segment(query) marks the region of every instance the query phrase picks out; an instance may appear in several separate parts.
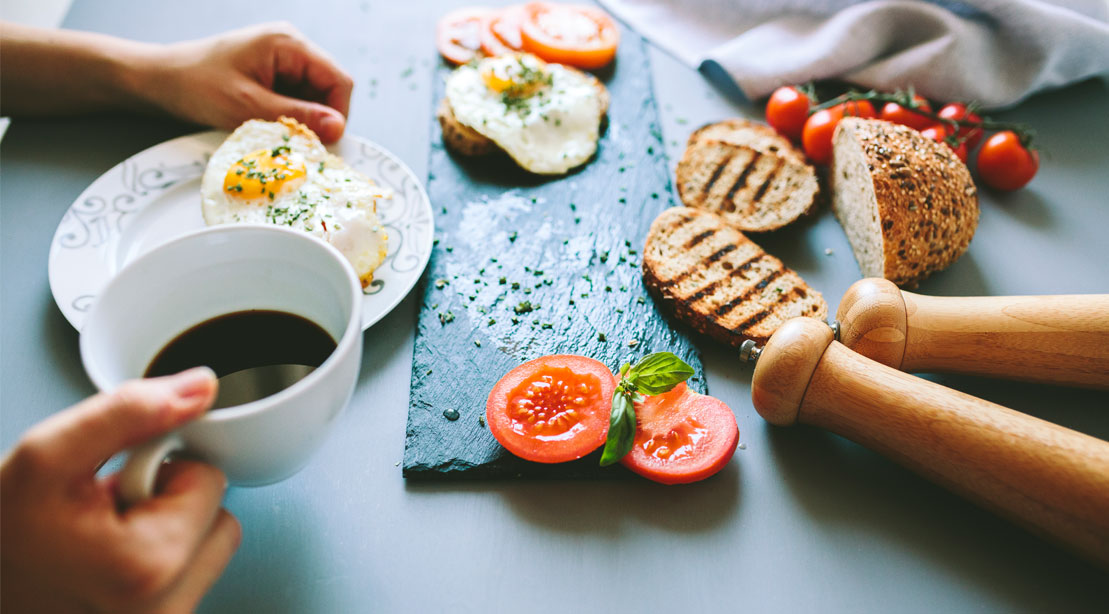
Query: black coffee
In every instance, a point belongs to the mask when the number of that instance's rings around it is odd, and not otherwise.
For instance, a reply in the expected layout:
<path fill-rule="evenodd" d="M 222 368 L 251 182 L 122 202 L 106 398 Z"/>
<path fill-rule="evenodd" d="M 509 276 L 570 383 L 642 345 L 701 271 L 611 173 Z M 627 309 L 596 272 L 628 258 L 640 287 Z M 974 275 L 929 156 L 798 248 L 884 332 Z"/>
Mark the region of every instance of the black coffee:
<path fill-rule="evenodd" d="M 250 310 L 226 314 L 205 321 L 185 331 L 172 340 L 156 355 L 145 372 L 144 377 L 154 377 L 173 374 L 196 366 L 206 366 L 212 369 L 220 379 L 219 393 L 213 409 L 229 407 L 246 403 L 274 394 L 298 381 L 324 362 L 335 349 L 337 344 L 330 334 L 314 322 L 298 315 L 272 310 Z"/>

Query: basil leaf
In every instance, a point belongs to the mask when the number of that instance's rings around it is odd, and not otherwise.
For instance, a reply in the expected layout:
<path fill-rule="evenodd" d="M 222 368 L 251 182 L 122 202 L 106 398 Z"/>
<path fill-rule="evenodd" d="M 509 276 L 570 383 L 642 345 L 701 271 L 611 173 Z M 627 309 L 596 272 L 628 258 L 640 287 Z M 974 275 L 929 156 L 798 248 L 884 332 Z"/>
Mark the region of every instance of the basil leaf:
<path fill-rule="evenodd" d="M 600 461 L 600 466 L 606 466 L 616 463 L 630 451 L 634 442 L 636 427 L 636 417 L 633 403 L 627 394 L 617 391 L 613 395 L 609 429 Z"/>
<path fill-rule="evenodd" d="M 631 380 L 639 392 L 652 396 L 667 392 L 696 373 L 692 367 L 670 352 L 657 352 L 645 357 L 629 370 L 625 377 Z"/>

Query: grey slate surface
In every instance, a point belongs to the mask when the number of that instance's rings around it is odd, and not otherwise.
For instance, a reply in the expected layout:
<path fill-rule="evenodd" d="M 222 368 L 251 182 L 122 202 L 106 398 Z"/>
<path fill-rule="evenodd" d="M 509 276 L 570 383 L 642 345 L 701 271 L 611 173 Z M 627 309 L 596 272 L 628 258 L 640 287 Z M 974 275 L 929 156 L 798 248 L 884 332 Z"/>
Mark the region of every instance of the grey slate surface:
<path fill-rule="evenodd" d="M 428 190 L 435 211 L 438 241 L 424 279 L 422 304 L 416 334 L 403 470 L 407 478 L 574 477 L 621 477 L 628 473 L 621 467 L 599 468 L 597 453 L 574 463 L 548 465 L 522 461 L 501 448 L 482 421 L 488 392 L 502 375 L 523 362 L 547 354 L 578 354 L 598 359 L 614 370 L 653 351 L 673 351 L 702 373 L 699 354 L 685 335 L 671 328 L 642 286 L 640 262 L 645 233 L 657 213 L 672 204 L 668 163 L 663 146 L 645 42 L 625 30 L 617 66 L 598 74 L 612 95 L 607 126 L 594 159 L 565 176 L 541 177 L 523 171 L 504 155 L 475 159 L 454 155 L 442 145 L 438 122 L 433 118 Z M 450 69 L 444 65 L 434 72 L 433 105 L 439 104 Z M 519 314 L 514 311 L 524 300 L 536 310 Z M 704 392 L 704 379 L 700 377 L 689 384 Z M 458 420 L 448 420 L 443 412 L 458 411 Z"/>

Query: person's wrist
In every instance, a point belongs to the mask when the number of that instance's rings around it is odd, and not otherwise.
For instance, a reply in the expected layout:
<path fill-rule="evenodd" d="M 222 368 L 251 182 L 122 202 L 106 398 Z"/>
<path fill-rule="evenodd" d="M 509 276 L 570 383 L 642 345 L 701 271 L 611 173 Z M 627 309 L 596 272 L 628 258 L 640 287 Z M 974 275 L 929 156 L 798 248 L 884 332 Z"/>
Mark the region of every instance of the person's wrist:
<path fill-rule="evenodd" d="M 143 43 L 135 43 L 110 55 L 109 62 L 110 80 L 118 94 L 116 102 L 119 107 L 130 110 L 144 112 L 171 112 L 166 103 L 169 93 L 172 89 L 173 73 L 172 59 L 166 45 Z"/>

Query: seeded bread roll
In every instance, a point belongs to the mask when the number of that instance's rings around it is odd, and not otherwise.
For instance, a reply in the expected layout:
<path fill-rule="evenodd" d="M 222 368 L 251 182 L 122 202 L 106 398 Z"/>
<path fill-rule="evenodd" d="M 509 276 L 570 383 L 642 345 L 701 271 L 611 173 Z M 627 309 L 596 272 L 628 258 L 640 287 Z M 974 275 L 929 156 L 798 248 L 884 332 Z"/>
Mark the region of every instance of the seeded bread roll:
<path fill-rule="evenodd" d="M 976 229 L 979 212 L 976 188 L 967 168 L 946 145 L 925 137 L 911 128 L 884 121 L 849 117 L 841 121 L 835 133 L 832 171 L 833 209 L 851 244 L 864 277 L 885 277 L 902 287 L 914 287 L 925 277 L 950 265 L 966 251 Z"/>
<path fill-rule="evenodd" d="M 685 205 L 714 212 L 742 231 L 763 232 L 778 229 L 794 221 L 813 207 L 817 198 L 819 187 L 813 167 L 778 149 L 773 153 L 749 146 L 708 138 L 692 138 L 677 167 L 677 185 L 680 198 Z"/>
<path fill-rule="evenodd" d="M 763 344 L 783 322 L 797 316 L 807 316 L 823 320 L 827 315 L 827 305 L 819 292 L 808 287 L 798 274 L 785 267 L 780 260 L 768 254 L 717 215 L 694 208 L 678 207 L 665 210 L 652 223 L 644 249 L 643 272 L 645 285 L 662 306 L 695 330 L 736 348 L 747 338 Z"/>

